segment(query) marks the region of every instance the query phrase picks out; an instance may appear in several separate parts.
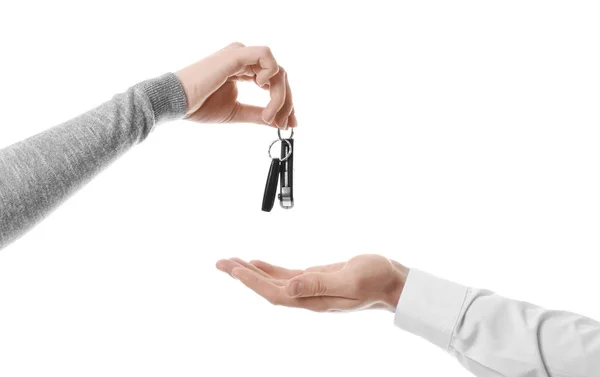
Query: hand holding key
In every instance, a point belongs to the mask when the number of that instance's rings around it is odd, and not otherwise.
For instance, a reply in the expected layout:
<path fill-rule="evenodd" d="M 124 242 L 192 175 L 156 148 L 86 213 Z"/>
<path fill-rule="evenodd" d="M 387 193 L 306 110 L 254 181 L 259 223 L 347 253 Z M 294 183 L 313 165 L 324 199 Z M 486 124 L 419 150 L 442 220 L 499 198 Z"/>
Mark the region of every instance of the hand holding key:
<path fill-rule="evenodd" d="M 187 98 L 187 111 L 186 118 L 200 123 L 214 123 L 247 122 L 270 125 L 282 129 L 297 127 L 297 121 L 287 74 L 278 64 L 268 47 L 247 47 L 240 43 L 233 43 L 223 49 L 204 59 L 177 72 Z M 293 193 L 292 189 L 293 175 L 293 131 L 288 139 L 282 139 L 278 132 L 279 140 L 282 144 L 280 157 L 272 158 L 263 199 L 262 209 L 267 212 L 271 211 L 275 200 L 278 180 L 281 180 L 281 187 L 279 196 L 282 207 L 288 209 L 293 207 Z M 271 99 L 265 108 L 240 103 L 238 99 L 237 81 L 253 81 L 260 87 L 269 90 Z"/>
<path fill-rule="evenodd" d="M 284 129 L 297 126 L 297 122 L 290 88 L 286 72 L 276 61 L 270 49 L 264 46 L 257 46 L 247 47 L 240 43 L 233 43 L 223 49 L 181 70 L 176 73 L 182 83 L 187 99 L 187 119 L 203 123 L 219 123 L 242 122 L 265 124 Z M 269 90 L 271 99 L 265 108 L 241 103 L 237 100 L 238 92 L 236 83 L 239 81 L 254 81 L 259 87 Z"/>
<path fill-rule="evenodd" d="M 409 269 L 397 262 L 378 255 L 360 255 L 345 262 L 309 268 L 305 270 L 291 270 L 260 261 L 246 262 L 238 258 L 218 260 L 216 267 L 232 276 L 273 304 L 307 309 L 314 311 L 346 311 L 376 308 L 381 308 L 394 311 L 404 286 Z"/>

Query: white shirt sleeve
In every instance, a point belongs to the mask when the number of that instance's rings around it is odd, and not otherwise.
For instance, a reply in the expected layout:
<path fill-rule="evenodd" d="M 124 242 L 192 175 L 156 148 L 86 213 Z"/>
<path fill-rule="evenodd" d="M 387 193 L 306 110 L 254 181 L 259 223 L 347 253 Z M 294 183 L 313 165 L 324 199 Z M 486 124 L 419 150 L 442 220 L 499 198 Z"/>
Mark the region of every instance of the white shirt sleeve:
<path fill-rule="evenodd" d="M 418 270 L 411 269 L 396 310 L 395 323 L 398 327 L 422 337 L 456 357 L 460 363 L 475 375 L 482 377 L 600 377 L 600 322 L 572 313 L 547 310 L 528 303 L 507 299 L 488 291 L 470 288 L 444 280 Z"/>

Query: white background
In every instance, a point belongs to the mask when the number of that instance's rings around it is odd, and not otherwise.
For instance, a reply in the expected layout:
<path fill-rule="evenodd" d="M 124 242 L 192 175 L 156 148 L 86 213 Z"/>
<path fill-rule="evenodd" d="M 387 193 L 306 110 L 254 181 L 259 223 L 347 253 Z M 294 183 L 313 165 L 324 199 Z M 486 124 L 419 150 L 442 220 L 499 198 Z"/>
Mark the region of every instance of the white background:
<path fill-rule="evenodd" d="M 300 124 L 296 138 L 296 208 L 263 213 L 260 206 L 268 164 L 266 150 L 276 131 L 252 125 L 197 125 L 182 121 L 162 126 L 20 240 L 0 252 L 0 376 L 302 376 L 355 375 L 466 376 L 467 372 L 442 351 L 394 327 L 391 313 L 318 314 L 272 306 L 214 268 L 214 262 L 223 257 L 258 258 L 293 268 L 345 260 L 360 253 L 379 253 L 446 278 L 552 308 L 568 310 L 599 318 L 597 261 L 600 244 L 600 38 L 600 8 L 595 1 L 502 1 L 320 2 L 202 1 L 132 2 L 106 0 L 102 2 L 3 2 L 0 6 L 0 101 L 2 108 L 0 148 L 80 114 L 139 81 L 183 67 L 234 41 L 270 46 L 289 74 Z M 242 87 L 242 100 L 264 105 L 268 95 L 250 85 Z"/>

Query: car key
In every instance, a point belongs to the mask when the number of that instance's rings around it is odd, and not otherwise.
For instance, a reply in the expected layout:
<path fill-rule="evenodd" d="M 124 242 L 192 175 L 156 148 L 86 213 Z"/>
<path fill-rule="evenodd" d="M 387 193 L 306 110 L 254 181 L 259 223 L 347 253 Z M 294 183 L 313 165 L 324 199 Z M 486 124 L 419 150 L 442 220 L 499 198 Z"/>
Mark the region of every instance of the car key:
<path fill-rule="evenodd" d="M 269 212 L 271 211 L 274 205 L 276 194 L 281 162 L 279 158 L 273 158 L 270 166 L 265 187 L 262 204 L 262 211 Z"/>

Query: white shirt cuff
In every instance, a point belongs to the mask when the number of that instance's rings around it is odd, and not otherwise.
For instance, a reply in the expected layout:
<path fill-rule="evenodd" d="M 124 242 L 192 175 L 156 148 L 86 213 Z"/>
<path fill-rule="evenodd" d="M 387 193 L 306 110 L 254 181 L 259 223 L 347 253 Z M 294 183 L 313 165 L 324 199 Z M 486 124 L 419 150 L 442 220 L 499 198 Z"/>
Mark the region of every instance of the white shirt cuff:
<path fill-rule="evenodd" d="M 411 268 L 397 306 L 395 316 L 395 324 L 402 329 L 419 336 L 447 351 L 466 296 L 468 288 L 460 285 Z"/>

